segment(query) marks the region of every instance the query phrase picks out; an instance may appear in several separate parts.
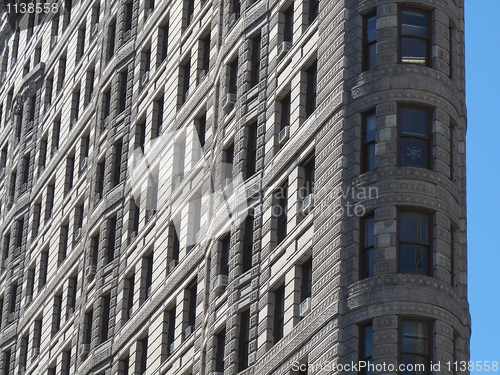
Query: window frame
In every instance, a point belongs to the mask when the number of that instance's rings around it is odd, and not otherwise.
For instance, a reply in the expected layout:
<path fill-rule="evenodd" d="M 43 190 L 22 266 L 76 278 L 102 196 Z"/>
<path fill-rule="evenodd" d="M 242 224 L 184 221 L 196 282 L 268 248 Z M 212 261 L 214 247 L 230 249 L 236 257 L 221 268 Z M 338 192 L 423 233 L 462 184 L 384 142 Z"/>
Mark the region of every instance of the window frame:
<path fill-rule="evenodd" d="M 366 266 L 365 268 L 366 255 L 365 255 L 368 250 L 373 249 L 373 254 L 375 251 L 375 232 L 373 238 L 373 245 L 368 247 L 365 246 L 365 242 L 366 238 L 365 233 L 366 225 L 366 221 L 373 218 L 373 225 L 375 228 L 375 213 L 371 212 L 360 218 L 360 231 L 359 254 L 359 279 L 362 280 L 375 276 L 374 265 L 373 266 L 373 274 L 365 277 Z"/>
<path fill-rule="evenodd" d="M 415 65 L 419 66 L 432 67 L 432 38 L 433 34 L 432 25 L 433 25 L 432 18 L 432 11 L 431 9 L 415 6 L 407 6 L 403 4 L 403 5 L 398 6 L 398 64 L 408 64 Z M 407 63 L 402 61 L 402 41 L 403 37 L 408 37 L 408 35 L 402 35 L 402 13 L 406 10 L 410 10 L 415 11 L 422 12 L 427 14 L 427 38 L 425 38 L 414 36 L 409 37 L 427 41 L 427 49 L 426 47 L 427 56 L 425 64 Z"/>
<path fill-rule="evenodd" d="M 370 361 L 372 364 L 373 360 L 373 323 L 371 320 L 365 322 L 358 325 L 359 332 L 358 337 L 359 338 L 358 345 L 358 362 L 364 361 L 366 362 Z M 368 326 L 372 328 L 372 356 L 366 356 L 364 345 L 365 337 L 366 339 L 365 330 Z M 372 373 L 367 371 L 367 368 L 365 367 L 358 372 L 358 375 L 371 375 Z"/>
<path fill-rule="evenodd" d="M 368 20 L 374 17 L 377 21 L 377 10 L 375 9 L 363 16 L 363 33 L 362 42 L 363 46 L 362 53 L 362 71 L 367 71 L 377 68 L 377 64 L 374 68 L 368 68 L 368 48 L 373 44 L 377 45 L 377 38 L 372 42 L 368 42 L 368 34 L 367 36 L 368 28 Z M 376 58 L 376 53 L 375 56 Z M 376 64 L 376 60 L 375 63 Z"/>
<path fill-rule="evenodd" d="M 422 168 L 426 169 L 433 170 L 433 160 L 432 156 L 434 147 L 434 135 L 432 132 L 432 118 L 434 110 L 432 108 L 420 105 L 407 103 L 409 104 L 399 104 L 397 110 L 397 135 L 398 139 L 397 144 L 397 166 L 409 167 Z M 428 131 L 428 135 L 427 139 L 423 137 L 417 136 L 412 136 L 404 135 L 402 131 L 402 114 L 404 109 L 412 109 L 427 112 L 428 116 L 427 127 Z M 428 151 L 426 155 L 426 165 L 425 167 L 417 165 L 405 164 L 402 163 L 402 138 L 416 138 L 428 141 Z"/>
<path fill-rule="evenodd" d="M 420 209 L 417 209 L 410 207 L 406 208 L 399 208 L 397 211 L 397 245 L 396 257 L 397 263 L 397 273 L 403 273 L 401 270 L 401 245 L 404 241 L 401 240 L 402 226 L 402 213 L 414 213 L 423 215 L 427 216 L 428 222 L 427 234 L 428 238 L 428 244 L 409 242 L 404 242 L 404 243 L 416 244 L 423 246 L 427 246 L 427 273 L 415 272 L 404 272 L 406 274 L 422 275 L 432 277 L 432 269 L 433 261 L 432 257 L 434 248 L 433 243 L 434 220 L 434 216 L 432 212 Z"/>
<path fill-rule="evenodd" d="M 403 354 L 426 356 L 427 358 L 424 375 L 428 375 L 432 372 L 429 371 L 433 356 L 433 350 L 432 352 L 434 337 L 433 332 L 432 321 L 424 319 L 419 318 L 409 317 L 404 316 L 399 318 L 398 325 L 398 362 L 403 365 Z M 423 323 L 427 324 L 427 349 L 426 347 L 427 355 L 422 355 L 421 353 L 409 352 L 403 352 L 403 322 L 419 323 Z"/>
<path fill-rule="evenodd" d="M 376 169 L 376 154 L 374 154 L 375 167 L 373 169 L 369 169 L 368 167 L 366 158 L 368 154 L 367 149 L 366 151 L 368 145 L 372 144 L 376 145 L 376 133 L 377 129 L 376 122 L 376 109 L 374 108 L 367 111 L 362 114 L 362 124 L 361 139 L 362 147 L 360 148 L 361 152 L 361 173 L 365 173 Z M 373 141 L 367 142 L 366 138 L 366 134 L 367 118 L 373 115 L 375 118 L 375 137 Z"/>

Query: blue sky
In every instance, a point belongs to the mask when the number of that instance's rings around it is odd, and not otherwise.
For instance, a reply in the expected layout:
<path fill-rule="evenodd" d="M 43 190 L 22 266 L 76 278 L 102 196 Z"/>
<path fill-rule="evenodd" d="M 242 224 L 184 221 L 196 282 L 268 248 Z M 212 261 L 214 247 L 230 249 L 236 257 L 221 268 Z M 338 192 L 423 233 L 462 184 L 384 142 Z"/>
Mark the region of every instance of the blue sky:
<path fill-rule="evenodd" d="M 499 202 L 500 190 L 500 145 L 496 144 L 496 139 L 500 138 L 500 120 L 494 114 L 500 107 L 500 0 L 466 0 L 466 63 L 468 122 L 467 142 L 468 220 L 469 297 L 472 321 L 471 361 L 500 361 L 500 242 L 495 239 L 495 233 L 500 232 L 499 221 L 500 206 Z"/>

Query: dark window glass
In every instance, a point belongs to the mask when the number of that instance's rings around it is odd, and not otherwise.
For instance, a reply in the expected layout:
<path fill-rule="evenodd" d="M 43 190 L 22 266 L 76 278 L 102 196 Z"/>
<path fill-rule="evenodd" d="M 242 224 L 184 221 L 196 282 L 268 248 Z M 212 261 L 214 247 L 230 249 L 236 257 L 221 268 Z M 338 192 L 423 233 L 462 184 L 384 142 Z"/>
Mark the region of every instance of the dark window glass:
<path fill-rule="evenodd" d="M 429 227 L 429 215 L 415 212 L 400 212 L 400 230 L 399 234 L 400 238 L 399 248 L 400 256 L 400 272 L 416 273 L 425 274 L 429 274 L 430 248 Z"/>
<path fill-rule="evenodd" d="M 374 216 L 370 216 L 363 219 L 362 226 L 362 241 L 361 264 L 361 278 L 365 278 L 370 277 L 374 275 Z"/>
<path fill-rule="evenodd" d="M 284 324 L 285 292 L 284 287 L 280 287 L 279 289 L 274 292 L 275 301 L 274 308 L 274 322 L 273 327 L 274 345 L 283 338 L 284 330 Z"/>
<path fill-rule="evenodd" d="M 410 108 L 401 108 L 401 122 L 400 153 L 400 165 L 408 165 L 429 168 L 430 162 L 430 139 L 429 112 L 425 110 Z"/>
<path fill-rule="evenodd" d="M 372 328 L 371 324 L 360 327 L 360 357 L 359 355 L 360 361 L 366 362 L 367 366 L 372 363 L 373 334 Z M 358 375 L 372 375 L 373 372 L 366 367 L 363 367 Z"/>
<path fill-rule="evenodd" d="M 252 39 L 252 54 L 251 59 L 252 63 L 251 72 L 251 85 L 252 87 L 258 84 L 260 80 L 260 72 L 261 66 L 260 68 L 261 52 L 261 36 L 260 34 L 253 38 Z"/>
<path fill-rule="evenodd" d="M 248 310 L 240 314 L 240 319 L 238 351 L 238 372 L 245 370 L 248 366 L 249 333 L 250 327 L 250 317 L 249 310 Z"/>
<path fill-rule="evenodd" d="M 247 152 L 246 161 L 245 180 L 253 176 L 256 172 L 257 144 L 257 123 L 253 123 L 248 126 L 248 131 Z"/>
<path fill-rule="evenodd" d="M 226 334 L 225 329 L 224 331 L 216 335 L 215 340 L 216 338 L 216 356 L 215 371 L 217 372 L 224 373 L 224 369 L 225 347 L 225 340 Z"/>
<path fill-rule="evenodd" d="M 109 294 L 103 297 L 102 317 L 101 324 L 101 343 L 107 340 L 108 340 L 109 334 L 109 324 L 110 314 L 111 298 Z"/>
<path fill-rule="evenodd" d="M 401 354 L 400 363 L 405 365 L 407 369 L 412 368 L 412 370 L 403 371 L 402 374 L 407 375 L 424 375 L 429 374 L 428 368 L 429 366 L 429 352 L 430 342 L 429 323 L 412 321 L 402 321 L 401 337 L 401 341 L 400 345 L 401 349 Z"/>
<path fill-rule="evenodd" d="M 283 41 L 292 43 L 293 41 L 293 28 L 294 4 L 292 3 L 286 10 L 283 15 L 284 15 L 284 18 Z"/>
<path fill-rule="evenodd" d="M 428 14 L 427 12 L 409 9 L 403 9 L 401 12 L 401 37 L 400 41 L 401 45 L 401 62 L 424 65 L 428 65 L 429 61 L 428 57 L 429 43 L 429 37 Z"/>
<path fill-rule="evenodd" d="M 365 43 L 364 70 L 369 70 L 374 68 L 377 66 L 376 59 L 376 16 L 377 15 L 373 14 L 365 18 L 365 33 L 364 37 Z"/>
<path fill-rule="evenodd" d="M 301 273 L 302 271 L 301 278 L 302 278 L 301 283 L 301 296 L 300 300 L 303 301 L 307 298 L 310 298 L 312 295 L 312 258 L 309 258 L 301 267 Z"/>
<path fill-rule="evenodd" d="M 313 62 L 315 63 L 306 71 L 307 78 L 306 85 L 307 83 L 306 92 L 306 119 L 314 112 L 316 108 L 317 94 L 317 62 Z"/>
<path fill-rule="evenodd" d="M 276 193 L 277 205 L 272 208 L 275 210 L 274 214 L 276 215 L 277 223 L 277 244 L 279 244 L 286 238 L 287 234 L 287 224 L 288 218 L 287 214 L 288 206 L 287 207 L 288 199 L 288 190 L 286 184 L 280 188 L 280 190 Z"/>
<path fill-rule="evenodd" d="M 251 269 L 252 265 L 253 242 L 254 220 L 253 216 L 247 216 L 244 223 L 244 237 L 243 260 L 243 273 Z"/>
<path fill-rule="evenodd" d="M 229 87 L 228 92 L 232 94 L 237 94 L 237 90 L 238 70 L 238 59 L 236 59 L 230 64 L 229 69 Z"/>
<path fill-rule="evenodd" d="M 227 235 L 221 239 L 220 242 L 220 274 L 223 275 L 228 275 L 229 273 L 229 267 L 230 243 L 230 235 Z"/>
<path fill-rule="evenodd" d="M 311 24 L 317 17 L 319 13 L 319 1 L 321 0 L 309 0 L 309 13 L 308 11 L 309 24 Z"/>
<path fill-rule="evenodd" d="M 285 127 L 290 125 L 291 117 L 291 95 L 289 92 L 280 102 L 281 106 L 280 121 L 280 130 L 283 130 Z"/>
<path fill-rule="evenodd" d="M 375 150 L 376 128 L 376 117 L 375 113 L 371 113 L 364 116 L 364 121 L 363 140 L 364 144 L 363 155 L 364 153 L 363 162 L 363 170 L 364 172 L 372 170 L 376 168 L 375 161 Z"/>

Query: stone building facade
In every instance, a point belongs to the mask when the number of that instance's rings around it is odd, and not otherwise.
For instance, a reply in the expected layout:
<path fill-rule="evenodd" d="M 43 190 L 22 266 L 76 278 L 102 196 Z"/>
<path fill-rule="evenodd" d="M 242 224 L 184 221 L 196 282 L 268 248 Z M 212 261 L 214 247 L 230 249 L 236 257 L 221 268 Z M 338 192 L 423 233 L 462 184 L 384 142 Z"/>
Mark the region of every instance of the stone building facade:
<path fill-rule="evenodd" d="M 425 371 L 409 370 L 406 374 L 469 373 L 448 368 L 445 363 L 469 359 L 470 319 L 467 298 L 464 36 L 463 0 L 100 0 L 34 1 L 44 12 L 2 13 L 0 31 L 0 230 L 2 262 L 0 276 L 0 367 L 4 374 L 58 375 L 267 374 L 302 374 L 341 373 L 332 367 L 364 361 L 375 366 L 374 374 L 397 374 L 390 366 L 425 364 Z M 344 367 L 346 374 L 369 374 L 363 368 Z M 439 362 L 442 369 L 432 372 L 430 364 Z"/>

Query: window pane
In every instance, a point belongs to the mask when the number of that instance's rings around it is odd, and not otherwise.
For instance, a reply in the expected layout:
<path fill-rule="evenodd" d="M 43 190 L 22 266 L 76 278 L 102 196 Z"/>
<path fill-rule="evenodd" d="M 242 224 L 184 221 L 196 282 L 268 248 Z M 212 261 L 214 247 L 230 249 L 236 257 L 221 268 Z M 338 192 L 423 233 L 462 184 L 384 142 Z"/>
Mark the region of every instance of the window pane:
<path fill-rule="evenodd" d="M 375 143 L 371 143 L 365 146 L 365 152 L 366 157 L 365 161 L 365 171 L 369 171 L 375 169 Z"/>
<path fill-rule="evenodd" d="M 427 161 L 428 157 L 428 142 L 429 141 L 415 138 L 405 138 L 407 137 L 401 139 L 401 165 L 412 165 L 427 168 L 429 163 Z"/>
<path fill-rule="evenodd" d="M 405 108 L 401 110 L 402 132 L 405 135 L 413 135 L 417 136 L 428 137 L 429 128 L 428 123 L 428 112 L 423 110 Z"/>
<path fill-rule="evenodd" d="M 425 214 L 407 212 L 403 212 L 401 215 L 401 240 L 404 242 L 415 242 L 424 244 L 428 244 L 428 216 Z"/>
<path fill-rule="evenodd" d="M 367 33 L 366 37 L 366 41 L 369 42 L 377 41 L 376 40 L 376 16 L 373 16 L 369 18 L 368 17 L 366 26 L 367 28 L 366 33 Z"/>
<path fill-rule="evenodd" d="M 364 221 L 364 246 L 365 248 L 374 246 L 374 218 L 372 215 L 371 217 L 365 218 Z"/>
<path fill-rule="evenodd" d="M 420 64 L 425 65 L 427 60 L 427 41 L 421 39 L 409 37 L 401 37 L 401 54 L 403 63 L 407 63 Z"/>
<path fill-rule="evenodd" d="M 363 327 L 363 335 L 364 339 L 363 346 L 364 355 L 363 358 L 370 357 L 372 356 L 372 348 L 373 344 L 372 333 L 372 325 Z"/>
<path fill-rule="evenodd" d="M 419 36 L 417 37 L 428 38 L 427 27 L 427 13 L 419 11 L 411 10 L 402 10 L 402 35 Z"/>
<path fill-rule="evenodd" d="M 373 247 L 364 250 L 363 257 L 364 261 L 363 266 L 363 278 L 371 277 L 374 276 L 374 249 Z"/>
<path fill-rule="evenodd" d="M 415 273 L 428 274 L 427 264 L 428 262 L 428 247 L 421 245 L 402 243 L 400 246 L 400 268 L 401 272 L 408 272 Z"/>
<path fill-rule="evenodd" d="M 365 142 L 367 143 L 375 140 L 376 132 L 376 118 L 375 114 L 372 114 L 365 117 Z"/>
<path fill-rule="evenodd" d="M 425 370 L 429 366 L 427 357 L 419 355 L 407 354 L 402 354 L 402 362 L 405 366 L 405 371 L 402 372 L 403 375 L 425 375 L 429 372 Z M 410 370 L 407 369 L 412 369 Z"/>
<path fill-rule="evenodd" d="M 428 348 L 428 323 L 419 322 L 403 321 L 403 351 L 416 353 L 427 354 Z"/>
<path fill-rule="evenodd" d="M 366 51 L 367 54 L 366 59 L 366 69 L 368 70 L 376 68 L 377 65 L 376 60 L 376 43 L 372 43 L 367 46 Z"/>

